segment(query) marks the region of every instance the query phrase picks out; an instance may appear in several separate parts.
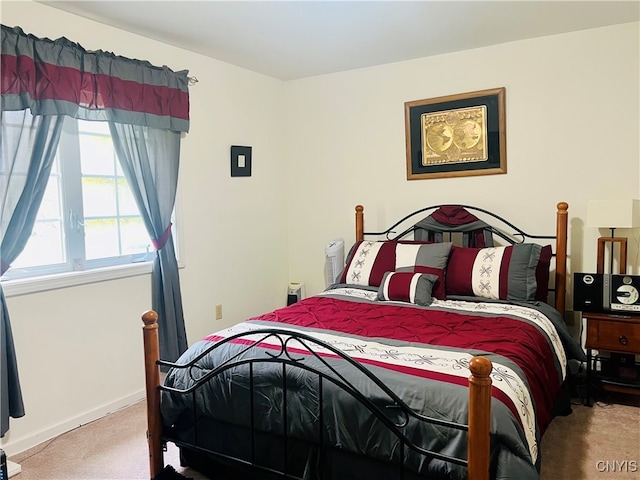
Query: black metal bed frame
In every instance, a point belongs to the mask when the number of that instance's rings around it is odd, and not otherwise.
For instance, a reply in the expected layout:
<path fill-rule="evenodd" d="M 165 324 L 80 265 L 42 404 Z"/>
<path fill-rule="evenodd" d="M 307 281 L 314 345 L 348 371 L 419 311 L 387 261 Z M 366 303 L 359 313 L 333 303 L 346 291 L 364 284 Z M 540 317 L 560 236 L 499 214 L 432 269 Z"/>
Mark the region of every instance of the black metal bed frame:
<path fill-rule="evenodd" d="M 288 368 L 299 368 L 317 376 L 318 399 L 318 438 L 312 443 L 319 447 L 320 457 L 318 463 L 320 470 L 320 478 L 325 478 L 323 457 L 326 448 L 335 448 L 324 443 L 323 389 L 325 382 L 330 382 L 350 395 L 373 414 L 398 440 L 401 446 L 397 455 L 400 460 L 397 466 L 400 480 L 406 478 L 405 447 L 421 455 L 467 467 L 467 460 L 431 451 L 420 446 L 407 437 L 404 432 L 412 420 L 468 432 L 468 425 L 430 417 L 417 412 L 410 407 L 366 367 L 330 344 L 306 334 L 273 328 L 261 328 L 256 330 L 235 334 L 215 343 L 189 362 L 181 364 L 159 360 L 158 365 L 189 372 L 189 376 L 195 383 L 185 390 L 161 385 L 159 390 L 191 396 L 191 400 L 195 406 L 197 390 L 215 377 L 231 369 L 245 365 L 249 366 L 251 451 L 249 460 L 231 457 L 222 453 L 198 446 L 198 421 L 196 408 L 192 408 L 194 428 L 192 442 L 184 442 L 164 433 L 161 440 L 168 442 L 260 471 L 277 475 L 282 478 L 302 480 L 301 477 L 287 471 L 288 443 L 295 440 L 288 438 L 287 397 L 287 379 L 286 372 Z M 279 471 L 269 467 L 256 464 L 255 451 L 254 382 L 254 367 L 255 363 L 274 363 L 282 365 L 282 424 L 284 446 L 282 464 L 285 470 Z M 366 377 L 388 397 L 388 404 L 382 409 L 363 394 L 318 352 L 318 348 L 327 350 L 349 364 L 360 374 Z M 246 340 L 247 336 L 254 337 L 249 344 L 212 369 L 204 369 L 197 363 L 214 351 L 237 339 Z M 242 358 L 246 353 L 260 348 L 260 344 L 268 340 L 276 341 L 278 348 L 274 354 L 266 349 L 260 357 Z M 303 360 L 310 357 L 317 359 L 325 369 L 323 370 L 306 365 Z M 295 342 L 304 347 L 308 354 L 292 353 L 290 349 Z M 297 344 L 294 349 L 301 350 Z M 400 420 L 391 419 L 391 415 Z"/>
<path fill-rule="evenodd" d="M 483 229 L 501 238 L 511 245 L 525 243 L 528 239 L 535 240 L 556 240 L 558 235 L 534 235 L 528 233 L 502 217 L 486 209 L 464 204 L 440 204 L 422 208 L 411 213 L 399 220 L 388 228 L 380 232 L 363 232 L 364 237 L 382 237 L 392 241 L 399 240 L 412 233 L 419 228 L 414 224 L 399 233 L 395 233 L 394 229 L 413 217 L 422 214 L 431 210 L 434 211 L 442 207 L 460 207 L 466 210 L 479 212 L 499 221 L 501 224 L 514 230 L 509 235 L 503 230 L 489 224 Z M 443 234 L 449 233 L 449 241 L 453 234 L 459 232 L 459 230 L 442 230 Z M 556 291 L 555 285 L 550 285 L 548 290 L 552 293 Z M 556 258 L 556 252 L 552 244 L 552 257 Z"/>
<path fill-rule="evenodd" d="M 350 395 L 377 418 L 398 440 L 401 446 L 397 464 L 384 460 L 384 465 L 393 465 L 398 468 L 398 479 L 423 478 L 420 473 L 407 470 L 405 454 L 407 449 L 429 458 L 445 461 L 463 467 L 469 467 L 470 463 L 466 458 L 458 458 L 427 450 L 411 441 L 404 433 L 410 422 L 425 422 L 469 433 L 469 426 L 428 417 L 413 410 L 367 368 L 333 346 L 311 336 L 283 329 L 266 328 L 233 335 L 214 344 L 189 363 L 181 364 L 159 360 L 157 366 L 188 370 L 192 379 L 198 379 L 190 388 L 182 390 L 160 384 L 159 391 L 189 395 L 194 403 L 199 388 L 214 378 L 234 368 L 248 366 L 249 374 L 251 409 L 249 422 L 251 434 L 249 459 L 229 456 L 223 453 L 198 446 L 198 419 L 195 407 L 193 421 L 194 428 L 192 441 L 185 441 L 172 435 L 164 428 L 160 437 L 165 450 L 167 441 L 180 447 L 220 460 L 223 464 L 249 468 L 250 472 L 259 472 L 261 476 L 275 474 L 277 478 L 303 480 L 298 474 L 287 470 L 287 446 L 298 439 L 287 437 L 287 369 L 298 368 L 317 376 L 318 399 L 318 438 L 312 443 L 318 446 L 322 458 L 334 447 L 325 442 L 322 392 L 328 382 Z M 254 409 L 254 366 L 258 363 L 276 363 L 282 365 L 283 426 L 284 438 L 282 470 L 277 470 L 265 465 L 257 465 L 255 452 L 256 440 Z M 422 208 L 411 213 L 381 232 L 361 232 L 365 237 L 382 236 L 389 240 L 401 239 L 416 229 L 415 224 L 396 235 L 395 228 L 415 216 L 445 206 L 457 206 L 487 215 L 515 231 L 510 235 L 490 224 L 487 230 L 510 244 L 522 243 L 529 239 L 557 239 L 558 235 L 531 235 L 503 218 L 485 209 L 463 204 L 443 204 Z M 365 376 L 390 400 L 382 409 L 363 394 L 318 353 L 317 348 L 326 350 L 350 364 L 358 374 Z M 212 369 L 204 370 L 197 364 L 206 355 L 238 339 L 244 339 L 248 336 L 254 338 L 251 343 Z M 261 342 L 274 339 L 281 345 L 276 353 L 268 352 L 260 358 L 244 358 L 245 354 L 258 347 Z M 291 353 L 290 348 L 294 341 L 303 346 L 308 353 L 303 356 Z M 303 359 L 312 357 L 319 360 L 323 370 L 307 366 Z M 324 462 L 319 460 L 320 478 L 324 478 Z M 356 208 L 356 224 L 358 221 L 358 208 Z M 554 285 L 549 287 L 549 291 L 555 291 Z M 552 246 L 553 257 L 557 255 Z M 255 335 L 261 336 L 255 341 Z M 151 463 L 155 461 L 152 454 Z"/>
<path fill-rule="evenodd" d="M 422 208 L 407 215 L 382 232 L 364 232 L 364 236 L 384 236 L 389 240 L 399 240 L 415 230 L 417 226 L 413 225 L 398 234 L 393 229 L 405 222 L 409 219 L 415 216 L 431 210 L 436 210 L 442 207 L 462 207 L 464 209 L 483 213 L 497 220 L 503 224 L 515 230 L 511 235 L 521 237 L 518 242 L 501 230 L 489 225 L 485 228 L 490 232 L 502 238 L 510 244 L 522 243 L 529 239 L 546 239 L 553 240 L 558 237 L 555 235 L 533 235 L 526 232 L 500 216 L 490 211 L 474 206 L 462 204 L 441 204 Z M 394 237 L 389 236 L 396 233 Z M 450 233 L 455 232 L 451 229 Z"/>

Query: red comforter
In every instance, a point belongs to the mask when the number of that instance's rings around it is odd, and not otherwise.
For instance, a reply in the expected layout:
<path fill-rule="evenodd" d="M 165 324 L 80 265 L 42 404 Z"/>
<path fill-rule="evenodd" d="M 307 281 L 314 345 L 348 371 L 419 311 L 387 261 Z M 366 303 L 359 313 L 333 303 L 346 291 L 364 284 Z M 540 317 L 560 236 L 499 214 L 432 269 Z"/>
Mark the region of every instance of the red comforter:
<path fill-rule="evenodd" d="M 559 374 L 554 352 L 545 334 L 536 326 L 520 319 L 505 316 L 486 316 L 434 307 L 423 309 L 394 304 L 366 303 L 347 301 L 332 297 L 316 296 L 261 316 L 257 319 L 300 326 L 330 330 L 367 337 L 378 337 L 496 354 L 508 358 L 517 364 L 525 373 L 535 405 L 538 426 L 542 434 L 552 419 L 552 408 L 562 381 Z"/>

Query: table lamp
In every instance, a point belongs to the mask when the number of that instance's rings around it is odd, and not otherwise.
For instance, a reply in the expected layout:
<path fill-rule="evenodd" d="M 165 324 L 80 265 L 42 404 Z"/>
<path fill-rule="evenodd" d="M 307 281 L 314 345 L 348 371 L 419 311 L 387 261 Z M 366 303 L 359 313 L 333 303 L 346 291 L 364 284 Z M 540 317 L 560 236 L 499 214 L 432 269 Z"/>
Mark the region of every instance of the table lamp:
<path fill-rule="evenodd" d="M 597 273 L 604 273 L 605 246 L 610 243 L 609 266 L 609 274 L 613 274 L 615 245 L 619 243 L 619 254 L 618 269 L 620 274 L 625 274 L 627 265 L 627 237 L 614 237 L 615 228 L 623 228 L 627 229 L 640 227 L 640 200 L 634 199 L 624 199 L 622 200 L 593 200 L 588 202 L 587 217 L 587 227 L 606 228 L 611 230 L 611 237 L 601 237 L 598 239 L 597 262 Z"/>

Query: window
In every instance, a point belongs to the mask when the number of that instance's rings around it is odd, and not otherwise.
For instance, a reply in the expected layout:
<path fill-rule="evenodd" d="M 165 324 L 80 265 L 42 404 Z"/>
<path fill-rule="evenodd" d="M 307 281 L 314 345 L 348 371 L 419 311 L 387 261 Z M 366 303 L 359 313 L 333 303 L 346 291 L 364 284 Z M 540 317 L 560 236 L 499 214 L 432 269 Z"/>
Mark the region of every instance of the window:
<path fill-rule="evenodd" d="M 30 238 L 25 248 L 6 273 L 3 279 L 9 280 L 64 272 L 88 270 L 103 267 L 145 261 L 153 257 L 151 243 L 133 196 L 116 157 L 107 122 L 92 122 L 66 118 L 57 152 L 43 200 Z"/>

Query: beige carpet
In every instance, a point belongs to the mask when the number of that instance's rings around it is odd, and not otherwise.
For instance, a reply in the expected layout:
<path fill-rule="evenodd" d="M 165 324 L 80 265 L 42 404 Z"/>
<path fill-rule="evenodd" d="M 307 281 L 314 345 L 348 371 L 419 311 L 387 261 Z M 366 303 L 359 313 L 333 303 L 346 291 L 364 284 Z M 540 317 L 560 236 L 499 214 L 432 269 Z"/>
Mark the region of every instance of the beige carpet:
<path fill-rule="evenodd" d="M 640 403 L 637 396 L 627 403 L 596 403 L 593 408 L 575 405 L 573 415 L 555 418 L 544 437 L 541 448 L 543 470 L 540 480 L 617 480 L 640 479 Z M 74 430 L 9 459 L 22 465 L 22 473 L 15 476 L 15 480 L 100 480 L 117 479 L 138 480 L 149 479 L 148 453 L 145 435 L 146 430 L 145 405 L 141 402 Z M 197 480 L 207 478 L 192 470 L 180 468 L 177 450 L 172 444 L 165 456 L 165 463 L 174 466 L 176 470 Z M 635 462 L 636 467 L 634 472 L 630 462 Z"/>
<path fill-rule="evenodd" d="M 574 406 L 572 415 L 555 418 L 543 438 L 541 451 L 542 459 L 541 480 L 615 480 L 640 479 L 640 397 L 628 397 L 620 395 L 613 399 L 618 403 L 596 402 L 592 408 L 584 406 Z"/>
<path fill-rule="evenodd" d="M 140 402 L 91 423 L 78 428 L 8 459 L 21 465 L 21 472 L 10 480 L 102 480 L 115 479 L 138 480 L 149 479 L 148 449 L 146 439 L 146 406 L 144 402 Z M 177 448 L 169 443 L 165 458 L 165 463 L 174 466 L 176 470 L 197 480 L 207 479 L 193 470 L 180 468 Z"/>

